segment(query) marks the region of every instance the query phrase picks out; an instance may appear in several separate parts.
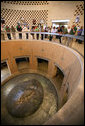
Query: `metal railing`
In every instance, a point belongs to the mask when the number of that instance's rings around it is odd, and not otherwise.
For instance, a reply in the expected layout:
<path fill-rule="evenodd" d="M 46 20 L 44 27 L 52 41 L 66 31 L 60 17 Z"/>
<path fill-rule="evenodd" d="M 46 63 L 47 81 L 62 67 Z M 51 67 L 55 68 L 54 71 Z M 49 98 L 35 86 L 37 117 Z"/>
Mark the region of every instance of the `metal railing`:
<path fill-rule="evenodd" d="M 52 41 L 53 37 L 54 36 L 59 39 L 60 39 L 63 37 L 67 37 L 67 46 L 69 46 L 69 44 L 68 43 L 72 40 L 70 39 L 74 38 L 78 40 L 84 41 L 84 36 L 79 36 L 67 34 L 52 33 L 46 32 L 30 32 L 25 31 L 21 32 L 1 32 L 1 40 L 10 40 L 10 38 L 13 39 L 30 39 L 41 40 L 45 40 L 47 37 L 48 41 Z M 29 37 L 26 37 L 26 33 L 27 35 Z M 62 43 L 61 39 L 60 41 L 60 43 Z"/>

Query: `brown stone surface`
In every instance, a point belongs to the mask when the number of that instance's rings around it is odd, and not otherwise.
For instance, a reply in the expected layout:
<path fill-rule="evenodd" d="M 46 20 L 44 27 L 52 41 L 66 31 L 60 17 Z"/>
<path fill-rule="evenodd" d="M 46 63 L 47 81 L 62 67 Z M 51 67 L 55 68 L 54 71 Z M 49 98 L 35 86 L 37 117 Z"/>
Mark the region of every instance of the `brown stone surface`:
<path fill-rule="evenodd" d="M 41 103 L 42 103 L 43 99 L 43 89 L 41 85 L 37 80 L 33 79 L 25 82 L 17 83 L 16 85 L 9 93 L 6 100 L 6 104 L 8 112 L 13 116 L 18 117 L 23 117 L 28 116 L 32 114 L 39 108 Z"/>
<path fill-rule="evenodd" d="M 1 91 L 1 111 L 1 120 L 2 124 L 11 125 L 9 124 L 16 125 L 34 125 L 42 124 L 45 122 L 56 113 L 58 108 L 57 107 L 57 102 L 58 98 L 57 96 L 57 92 L 55 88 L 51 82 L 50 80 L 49 80 L 45 77 L 38 74 L 21 74 L 11 79 L 2 86 Z M 33 80 L 34 82 L 31 81 Z M 18 103 L 20 104 L 17 104 Z"/>
<path fill-rule="evenodd" d="M 66 92 L 66 84 L 68 81 L 69 85 L 68 100 L 64 106 L 52 117 L 47 123 L 44 124 L 82 124 L 84 120 L 84 99 L 83 100 L 84 96 L 84 62 L 82 57 L 77 53 L 73 50 L 67 47 L 65 47 L 62 45 L 56 43 L 52 43 L 44 41 L 21 41 L 19 40 L 13 41 L 14 40 L 6 42 L 3 41 L 1 44 L 1 60 L 9 59 L 9 57 L 13 58 L 16 56 L 29 55 L 29 59 L 31 56 L 31 61 L 31 66 L 34 66 L 35 69 L 37 69 L 36 60 L 37 62 L 36 57 L 38 56 L 42 58 L 43 57 L 49 59 L 49 63 L 51 61 L 59 66 L 63 71 L 65 75 L 65 76 L 61 90 L 60 94 L 62 99 L 63 99 L 64 93 L 65 90 Z M 48 120 L 48 118 L 46 118 L 46 113 L 42 114 L 41 115 Z M 50 65 L 51 69 L 52 70 L 53 66 L 54 65 Z M 22 47 L 22 51 L 21 51 L 18 49 Z M 2 109 L 4 113 L 5 110 Z M 38 115 L 38 117 L 36 120 L 40 117 Z M 42 50 L 42 49 L 44 49 L 43 53 Z M 32 62 L 32 61 L 36 61 L 34 62 Z M 5 49 L 5 53 L 4 51 Z M 6 115 L 5 117 L 7 117 Z M 49 51 L 50 50 L 52 51 Z M 49 73 L 48 74 L 49 76 Z"/>

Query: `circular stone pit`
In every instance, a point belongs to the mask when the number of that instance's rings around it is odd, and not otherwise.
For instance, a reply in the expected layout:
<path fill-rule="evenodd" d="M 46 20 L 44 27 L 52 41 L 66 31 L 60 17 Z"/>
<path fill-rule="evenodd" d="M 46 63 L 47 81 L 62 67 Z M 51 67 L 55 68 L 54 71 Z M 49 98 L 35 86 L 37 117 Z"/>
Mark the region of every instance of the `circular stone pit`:
<path fill-rule="evenodd" d="M 57 112 L 58 108 L 58 101 L 57 92 L 52 82 L 47 78 L 46 77 L 39 74 L 33 73 L 25 73 L 16 76 L 3 84 L 1 88 L 1 124 L 4 125 L 41 125 L 43 124 L 49 119 Z"/>
<path fill-rule="evenodd" d="M 38 83 L 40 82 L 34 79 L 33 79 L 31 80 L 17 84 L 18 85 L 14 87 L 10 92 L 7 97 L 6 102 L 6 106 L 8 111 L 12 116 L 19 117 L 25 117 L 30 115 L 34 113 L 39 107 L 43 100 L 43 89 L 40 83 Z"/>

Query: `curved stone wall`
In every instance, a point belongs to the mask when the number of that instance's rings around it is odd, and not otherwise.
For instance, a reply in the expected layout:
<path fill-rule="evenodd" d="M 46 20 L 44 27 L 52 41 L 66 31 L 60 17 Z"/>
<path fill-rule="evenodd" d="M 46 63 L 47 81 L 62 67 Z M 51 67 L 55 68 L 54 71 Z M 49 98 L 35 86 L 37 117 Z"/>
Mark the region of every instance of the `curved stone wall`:
<path fill-rule="evenodd" d="M 61 88 L 60 93 L 61 97 L 61 104 L 64 95 L 68 87 L 68 100 L 60 110 L 47 122 L 44 124 L 82 124 L 84 120 L 83 118 L 84 110 L 84 88 L 84 73 L 83 69 L 84 67 L 83 60 L 80 55 L 71 49 L 62 45 L 55 43 L 48 42 L 44 41 L 32 41 L 14 40 L 16 41 L 10 40 L 12 41 L 5 41 L 1 42 L 1 61 L 6 60 L 11 72 L 11 74 L 14 74 L 18 72 L 17 65 L 14 58 L 24 56 L 29 56 L 30 65 L 30 69 L 38 70 L 37 69 L 37 57 L 42 57 L 40 58 L 48 59 L 49 63 L 48 64 L 48 74 L 50 78 L 52 78 L 54 74 L 55 70 L 55 65 L 57 65 L 62 70 L 64 74 L 64 79 Z"/>

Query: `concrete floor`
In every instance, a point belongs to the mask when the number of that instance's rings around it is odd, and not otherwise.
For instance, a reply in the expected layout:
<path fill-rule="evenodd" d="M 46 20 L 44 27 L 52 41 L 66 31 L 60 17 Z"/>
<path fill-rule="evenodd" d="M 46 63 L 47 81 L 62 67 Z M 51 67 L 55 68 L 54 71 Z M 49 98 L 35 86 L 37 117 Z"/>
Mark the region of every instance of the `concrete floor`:
<path fill-rule="evenodd" d="M 23 124 L 22 125 L 28 124 L 26 125 L 40 125 L 42 124 L 55 114 L 57 111 L 57 99 L 58 99 L 56 90 L 54 86 L 53 85 L 50 80 L 49 80 L 45 77 L 38 74 L 23 74 L 18 76 L 17 76 L 14 78 L 10 80 L 2 86 L 1 91 L 1 116 L 2 124 L 7 124 L 5 125 L 10 124 L 19 125 Z M 23 81 L 23 83 L 31 79 L 35 79 L 38 80 L 41 84 L 43 88 L 44 92 L 43 102 L 40 106 L 38 110 L 33 114 L 27 117 L 22 118 L 18 118 L 14 117 L 8 113 L 8 111 L 6 107 L 6 100 L 9 93 L 17 84 L 21 82 L 22 83 Z"/>
<path fill-rule="evenodd" d="M 72 44 L 72 48 L 79 52 L 84 58 L 84 41 L 82 44 L 78 44 L 78 43 L 74 41 Z"/>
<path fill-rule="evenodd" d="M 83 56 L 84 56 L 84 42 L 81 43 L 83 44 L 79 44 L 77 41 L 76 43 L 76 39 L 72 39 L 74 40 L 71 42 L 71 44 L 70 48 L 72 48 L 78 52 Z M 67 41 L 66 39 L 62 39 L 62 44 L 65 45 L 66 45 Z M 54 42 L 59 43 L 59 39 L 55 39 Z"/>

